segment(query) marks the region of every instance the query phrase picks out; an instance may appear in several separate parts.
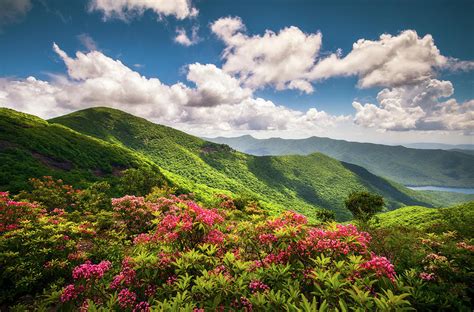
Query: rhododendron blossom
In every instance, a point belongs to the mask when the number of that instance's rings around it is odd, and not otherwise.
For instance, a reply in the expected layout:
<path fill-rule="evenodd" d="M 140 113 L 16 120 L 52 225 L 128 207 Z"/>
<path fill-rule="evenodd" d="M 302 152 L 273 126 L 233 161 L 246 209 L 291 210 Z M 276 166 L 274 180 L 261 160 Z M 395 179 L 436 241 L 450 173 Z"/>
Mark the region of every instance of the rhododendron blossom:
<path fill-rule="evenodd" d="M 129 308 L 135 305 L 137 299 L 137 295 L 132 291 L 131 291 L 128 289 L 124 289 L 118 293 L 118 300 L 120 307 L 124 309 Z"/>
<path fill-rule="evenodd" d="M 264 291 L 269 289 L 269 286 L 258 280 L 255 280 L 250 282 L 249 287 L 252 291 L 253 292 Z"/>
<path fill-rule="evenodd" d="M 373 253 L 370 260 L 362 264 L 361 267 L 367 270 L 371 270 L 376 272 L 377 276 L 385 276 L 394 281 L 395 275 L 394 267 L 386 257 L 381 257 L 377 256 Z"/>
<path fill-rule="evenodd" d="M 435 274 L 433 273 L 429 273 L 423 272 L 419 274 L 420 278 L 426 281 L 431 281 L 435 279 Z"/>
<path fill-rule="evenodd" d="M 0 192 L 0 233 L 14 230 L 20 228 L 20 223 L 24 221 L 29 220 L 35 217 L 37 215 L 34 213 L 39 213 L 39 207 L 36 205 L 30 203 L 11 200 L 8 192 Z"/>
<path fill-rule="evenodd" d="M 102 278 L 107 271 L 111 268 L 111 263 L 108 261 L 103 261 L 98 264 L 93 264 L 89 261 L 87 261 L 87 262 L 74 268 L 72 275 L 74 279 L 81 279 L 81 278 L 86 280 Z"/>

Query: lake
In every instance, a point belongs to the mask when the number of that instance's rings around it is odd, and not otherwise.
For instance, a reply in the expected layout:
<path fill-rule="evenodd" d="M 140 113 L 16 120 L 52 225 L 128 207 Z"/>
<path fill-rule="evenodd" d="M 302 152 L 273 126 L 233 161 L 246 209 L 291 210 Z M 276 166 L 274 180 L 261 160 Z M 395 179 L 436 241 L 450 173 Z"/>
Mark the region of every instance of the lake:
<path fill-rule="evenodd" d="M 468 194 L 474 194 L 474 188 L 463 188 L 449 187 L 429 186 L 408 186 L 406 187 L 413 190 L 424 191 L 435 191 L 454 192 Z"/>

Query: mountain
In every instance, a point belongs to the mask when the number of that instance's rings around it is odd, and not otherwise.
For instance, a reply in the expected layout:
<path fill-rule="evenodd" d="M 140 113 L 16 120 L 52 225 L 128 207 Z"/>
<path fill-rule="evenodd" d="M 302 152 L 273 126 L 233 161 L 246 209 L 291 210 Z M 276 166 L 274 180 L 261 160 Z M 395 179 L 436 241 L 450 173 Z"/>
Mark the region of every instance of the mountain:
<path fill-rule="evenodd" d="M 373 173 L 404 185 L 423 186 L 429 185 L 438 186 L 465 187 L 474 187 L 474 156 L 464 152 L 454 151 L 406 148 L 402 146 L 391 146 L 376 144 L 351 142 L 318 137 L 312 137 L 305 139 L 283 139 L 279 138 L 259 139 L 247 135 L 241 137 L 229 138 L 220 137 L 206 140 L 218 143 L 226 144 L 239 151 L 255 155 L 307 155 L 315 152 L 319 152 L 342 161 L 361 166 Z"/>
<path fill-rule="evenodd" d="M 117 180 L 120 172 L 128 168 L 148 168 L 159 172 L 158 166 L 132 150 L 82 134 L 59 124 L 53 124 L 34 116 L 18 112 L 10 109 L 0 108 L 0 190 L 15 192 L 29 188 L 28 181 L 30 177 L 52 176 L 63 179 L 77 185 L 103 180 L 113 182 Z"/>
<path fill-rule="evenodd" d="M 298 155 L 288 156 L 269 156 L 259 157 L 246 154 L 233 150 L 226 145 L 212 143 L 166 126 L 158 125 L 118 110 L 107 108 L 91 108 L 49 120 L 50 124 L 60 124 L 88 136 L 123 147 L 141 155 L 158 165 L 165 176 L 175 183 L 195 193 L 203 199 L 209 199 L 212 193 L 229 193 L 256 198 L 261 201 L 265 208 L 276 212 L 290 209 L 295 210 L 310 216 L 314 216 L 315 208 L 327 208 L 335 211 L 339 219 L 347 221 L 351 216 L 344 206 L 343 201 L 351 191 L 366 190 L 383 194 L 390 210 L 405 205 L 431 205 L 433 201 L 401 186 L 374 175 L 363 168 L 352 164 L 341 162 L 320 153 L 315 153 L 305 156 Z"/>
<path fill-rule="evenodd" d="M 451 144 L 433 143 L 411 143 L 409 144 L 404 144 L 402 145 L 409 148 L 424 149 L 433 149 L 454 150 L 470 150 L 470 151 L 474 150 L 474 144 L 463 144 L 455 145 Z"/>

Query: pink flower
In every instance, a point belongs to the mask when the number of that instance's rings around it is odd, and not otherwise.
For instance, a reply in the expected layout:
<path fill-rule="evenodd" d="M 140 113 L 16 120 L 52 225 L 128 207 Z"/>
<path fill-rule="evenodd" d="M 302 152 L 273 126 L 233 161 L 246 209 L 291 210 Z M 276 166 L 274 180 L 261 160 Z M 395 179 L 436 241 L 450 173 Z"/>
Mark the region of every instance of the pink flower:
<path fill-rule="evenodd" d="M 258 236 L 259 242 L 262 244 L 266 244 L 264 245 L 270 244 L 277 241 L 278 240 L 276 236 L 273 234 L 262 234 Z"/>
<path fill-rule="evenodd" d="M 433 273 L 429 273 L 423 272 L 419 274 L 420 278 L 426 281 L 430 281 L 435 279 L 435 274 Z"/>
<path fill-rule="evenodd" d="M 60 298 L 61 302 L 67 302 L 77 298 L 78 294 L 78 292 L 73 284 L 69 284 L 71 285 L 66 286 L 63 290 Z"/>
<path fill-rule="evenodd" d="M 224 240 L 224 235 L 221 231 L 214 229 L 210 231 L 205 238 L 204 241 L 211 244 L 217 244 L 215 245 L 221 244 Z"/>
<path fill-rule="evenodd" d="M 201 222 L 209 226 L 213 226 L 216 222 L 217 223 L 223 222 L 224 219 L 222 217 L 215 209 L 211 210 L 202 208 L 195 203 L 195 202 L 190 201 L 189 203 L 188 201 L 188 207 L 192 209 L 195 212 L 196 216 L 196 221 Z"/>
<path fill-rule="evenodd" d="M 269 286 L 258 280 L 255 280 L 250 282 L 249 287 L 252 291 L 253 292 L 264 291 L 269 289 Z"/>
<path fill-rule="evenodd" d="M 368 261 L 362 264 L 362 268 L 363 268 L 367 270 L 372 270 L 376 272 L 377 276 L 385 276 L 394 281 L 395 275 L 394 267 L 387 258 L 377 256 L 374 254 L 371 255 L 371 260 Z"/>
<path fill-rule="evenodd" d="M 129 260 L 129 258 L 125 258 L 122 262 L 122 269 L 120 273 L 114 277 L 112 282 L 110 283 L 109 288 L 112 289 L 116 289 L 121 288 L 119 287 L 123 285 L 127 286 L 131 285 L 134 281 L 136 276 L 136 273 L 131 264 Z"/>
<path fill-rule="evenodd" d="M 80 279 L 82 278 L 88 280 L 94 278 L 98 279 L 103 277 L 104 273 L 108 271 L 111 267 L 111 263 L 108 261 L 103 261 L 96 265 L 91 263 L 92 262 L 88 261 L 83 264 L 78 266 L 73 269 L 72 275 L 74 279 Z"/>
<path fill-rule="evenodd" d="M 137 298 L 136 294 L 128 289 L 123 289 L 118 295 L 119 306 L 125 309 L 134 306 L 135 302 L 136 302 Z"/>
<path fill-rule="evenodd" d="M 145 244 L 149 242 L 150 242 L 151 238 L 150 234 L 142 233 L 135 237 L 133 243 L 136 245 L 141 244 Z"/>
<path fill-rule="evenodd" d="M 178 279 L 176 275 L 173 275 L 169 277 L 168 278 L 166 282 L 167 284 L 171 286 L 172 285 L 174 285 L 177 281 Z"/>
<path fill-rule="evenodd" d="M 133 312 L 149 312 L 150 310 L 150 306 L 148 302 L 144 301 L 143 301 L 139 303 L 134 307 Z"/>

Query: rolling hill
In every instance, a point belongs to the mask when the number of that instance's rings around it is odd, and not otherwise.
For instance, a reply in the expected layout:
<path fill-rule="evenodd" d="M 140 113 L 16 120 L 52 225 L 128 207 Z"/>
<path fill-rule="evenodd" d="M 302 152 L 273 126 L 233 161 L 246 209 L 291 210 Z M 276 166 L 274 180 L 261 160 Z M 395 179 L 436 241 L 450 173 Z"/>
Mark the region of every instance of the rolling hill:
<path fill-rule="evenodd" d="M 40 118 L 5 108 L 0 108 L 0 190 L 15 192 L 29 188 L 28 181 L 29 177 L 39 177 L 47 175 L 62 179 L 76 185 L 84 185 L 94 181 L 107 180 L 111 182 L 118 180 L 119 173 L 128 168 L 150 168 L 159 172 L 158 166 L 144 157 L 129 149 L 84 135 L 58 124 L 52 124 Z"/>
<path fill-rule="evenodd" d="M 259 139 L 248 135 L 240 137 L 228 138 L 220 137 L 206 140 L 218 143 L 227 144 L 239 151 L 255 155 L 307 155 L 315 152 L 319 152 L 342 161 L 364 167 L 373 173 L 404 185 L 423 186 L 429 185 L 438 186 L 465 187 L 474 187 L 474 156 L 464 152 L 454 151 L 408 148 L 401 146 L 391 146 L 376 144 L 351 142 L 326 138 L 312 137 L 305 139 L 283 139 L 279 138 Z"/>
<path fill-rule="evenodd" d="M 378 226 L 382 228 L 403 226 L 404 227 L 410 227 L 429 232 L 434 232 L 451 231 L 456 230 L 466 237 L 474 237 L 474 230 L 472 226 L 474 219 L 474 201 L 469 202 L 449 207 L 436 209 L 417 206 L 409 206 L 385 213 L 378 214 Z"/>
<path fill-rule="evenodd" d="M 156 163 L 167 178 L 177 184 L 188 189 L 205 198 L 210 194 L 224 192 L 253 197 L 260 200 L 265 207 L 274 211 L 292 209 L 310 216 L 314 214 L 315 208 L 327 208 L 335 211 L 339 219 L 345 220 L 352 217 L 342 203 L 350 192 L 358 190 L 367 190 L 379 193 L 385 197 L 390 210 L 404 205 L 423 204 L 431 205 L 430 199 L 421 197 L 415 192 L 374 175 L 358 166 L 338 161 L 322 154 L 316 153 L 306 156 L 270 156 L 258 157 L 235 151 L 225 145 L 212 143 L 166 126 L 159 125 L 123 112 L 108 108 L 93 108 L 80 111 L 50 120 L 49 123 L 60 124 L 83 134 L 130 149 Z"/>

